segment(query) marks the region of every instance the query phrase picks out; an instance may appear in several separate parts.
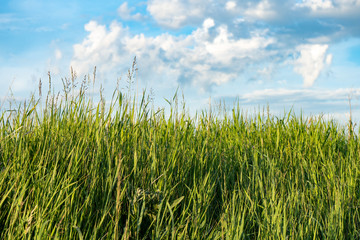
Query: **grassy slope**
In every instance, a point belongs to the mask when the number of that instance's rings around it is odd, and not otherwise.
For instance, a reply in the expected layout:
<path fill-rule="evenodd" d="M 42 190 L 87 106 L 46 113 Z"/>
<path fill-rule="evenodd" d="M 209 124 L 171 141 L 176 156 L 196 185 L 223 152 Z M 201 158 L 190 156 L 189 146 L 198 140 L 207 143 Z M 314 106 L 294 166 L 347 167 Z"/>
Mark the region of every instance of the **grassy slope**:
<path fill-rule="evenodd" d="M 223 118 L 211 117 L 208 112 L 193 119 L 182 113 L 177 114 L 174 106 L 170 117 L 166 117 L 162 111 L 153 112 L 144 100 L 137 109 L 117 91 L 109 109 L 105 112 L 102 103 L 93 107 L 90 100 L 82 94 L 57 104 L 49 99 L 44 107 L 36 106 L 35 100 L 11 113 L 3 111 L 0 117 L 0 239 L 42 239 L 46 238 L 67 239 L 170 239 L 223 239 L 313 239 L 360 239 L 359 141 L 356 135 L 347 135 L 345 130 L 331 122 L 303 119 L 289 115 L 281 118 L 259 115 L 246 119 L 239 109 L 235 109 Z"/>

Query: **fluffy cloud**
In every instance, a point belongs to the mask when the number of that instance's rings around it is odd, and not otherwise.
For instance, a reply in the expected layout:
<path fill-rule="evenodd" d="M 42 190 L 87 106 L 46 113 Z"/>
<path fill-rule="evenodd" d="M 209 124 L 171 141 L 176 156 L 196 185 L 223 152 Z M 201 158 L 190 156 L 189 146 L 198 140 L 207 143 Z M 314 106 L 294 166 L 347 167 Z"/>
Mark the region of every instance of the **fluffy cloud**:
<path fill-rule="evenodd" d="M 122 68 L 129 65 L 133 56 L 137 56 L 140 66 L 143 71 L 163 76 L 169 73 L 176 83 L 196 85 L 201 89 L 209 89 L 214 85 L 220 85 L 241 77 L 249 68 L 253 73 L 247 78 L 264 78 L 275 75 L 278 68 L 284 67 L 289 62 L 292 69 L 303 77 L 303 86 L 308 87 L 312 86 L 325 67 L 332 63 L 332 55 L 327 53 L 329 46 L 334 43 L 346 38 L 360 36 L 360 27 L 352 22 L 360 17 L 353 13 L 359 10 L 360 0 L 312 0 L 294 1 L 266 0 L 250 1 L 222 0 L 218 1 L 208 0 L 148 0 L 147 5 L 147 20 L 143 25 L 157 23 L 162 33 L 150 36 L 145 34 L 131 34 L 132 29 L 124 28 L 119 22 L 114 22 L 108 27 L 91 20 L 84 28 L 89 33 L 82 43 L 74 45 L 74 55 L 71 63 L 79 72 L 86 73 L 96 66 L 104 71 Z M 118 13 L 123 20 L 137 20 L 146 16 L 134 13 L 136 9 L 125 2 L 118 9 Z M 182 28 L 189 25 L 193 30 L 188 34 L 180 35 Z M 294 53 L 296 57 L 293 62 L 287 61 Z M 330 18 L 332 14 L 342 19 Z"/>
<path fill-rule="evenodd" d="M 234 36 L 228 30 L 227 26 L 221 26 L 217 28 L 218 34 L 213 41 L 209 42 L 205 42 L 205 48 L 212 58 L 213 63 L 229 64 L 236 59 L 245 59 L 243 58 L 253 59 L 262 58 L 264 54 L 264 49 L 269 45 L 276 42 L 273 38 L 266 38 L 263 36 L 254 34 L 251 38 L 245 39 L 234 39 Z"/>
<path fill-rule="evenodd" d="M 266 35 L 266 31 L 258 32 L 253 32 L 249 38 L 236 38 L 233 34 L 229 32 L 226 25 L 216 26 L 213 19 L 209 18 L 203 22 L 202 26 L 193 31 L 190 35 L 177 37 L 166 33 L 153 37 L 147 37 L 143 34 L 131 36 L 127 30 L 122 27 L 119 23 L 113 22 L 108 29 L 104 26 L 92 21 L 88 23 L 84 28 L 90 33 L 81 44 L 74 45 L 74 56 L 72 64 L 77 71 L 81 73 L 85 73 L 95 66 L 107 69 L 113 69 L 123 64 L 122 59 L 130 59 L 126 56 L 135 56 L 143 63 L 142 67 L 148 71 L 160 74 L 167 72 L 172 72 L 181 84 L 190 83 L 203 89 L 207 88 L 214 84 L 219 85 L 237 77 L 243 70 L 247 64 L 251 64 L 260 61 L 269 56 L 269 52 L 264 49 L 277 41 L 275 39 Z"/>
<path fill-rule="evenodd" d="M 299 7 L 307 7 L 311 9 L 312 11 L 316 11 L 322 9 L 330 9 L 334 8 L 334 7 L 331 0 L 304 0 L 303 2 L 295 4 Z"/>
<path fill-rule="evenodd" d="M 85 25 L 85 30 L 90 33 L 80 44 L 76 44 L 73 46 L 74 54 L 71 64 L 78 72 L 83 74 L 89 72 L 91 68 L 95 66 L 99 66 L 104 70 L 102 71 L 110 70 L 121 63 L 121 58 L 119 52 L 121 45 L 121 41 L 122 37 L 126 37 L 127 31 L 117 22 L 113 22 L 110 26 L 109 31 L 104 25 L 100 25 L 95 21 L 91 21 Z"/>
<path fill-rule="evenodd" d="M 227 3 L 226 1 L 225 9 L 229 11 L 234 10 L 235 9 L 237 5 L 235 1 L 228 1 Z"/>
<path fill-rule="evenodd" d="M 211 2 L 204 0 L 183 0 L 185 1 L 177 0 L 170 0 L 166 1 L 160 0 L 150 0 L 147 6 L 147 10 L 160 25 L 170 28 L 179 28 L 194 21 L 197 23 L 203 19 L 206 9 Z"/>
<path fill-rule="evenodd" d="M 294 65 L 294 71 L 302 75 L 304 79 L 304 87 L 308 87 L 312 86 L 322 70 L 326 64 L 330 64 L 332 57 L 330 54 L 326 55 L 326 52 L 329 46 L 325 44 L 307 44 L 303 45 L 299 45 L 296 49 L 301 55 L 295 60 Z"/>
<path fill-rule="evenodd" d="M 360 4 L 360 0 L 303 0 L 302 2 L 294 4 L 297 8 L 309 8 L 313 16 L 325 16 L 337 18 L 359 18 Z"/>
<path fill-rule="evenodd" d="M 249 18 L 264 19 L 274 19 L 278 14 L 273 7 L 269 1 L 270 0 L 263 0 L 256 4 L 256 5 L 245 10 L 245 15 L 251 17 Z"/>
<path fill-rule="evenodd" d="M 140 13 L 132 14 L 132 12 L 136 9 L 133 7 L 129 8 L 127 2 L 124 2 L 118 9 L 117 11 L 120 17 L 125 20 L 136 20 L 138 21 L 142 19 L 143 17 Z"/>

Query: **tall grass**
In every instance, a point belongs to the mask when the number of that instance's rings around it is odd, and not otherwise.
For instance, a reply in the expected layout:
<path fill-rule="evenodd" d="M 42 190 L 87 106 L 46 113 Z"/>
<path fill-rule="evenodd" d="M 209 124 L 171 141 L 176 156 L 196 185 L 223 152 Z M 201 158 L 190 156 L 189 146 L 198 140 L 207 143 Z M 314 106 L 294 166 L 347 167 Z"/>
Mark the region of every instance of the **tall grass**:
<path fill-rule="evenodd" d="M 193 117 L 178 110 L 176 95 L 171 102 L 171 113 L 167 114 L 162 110 L 154 111 L 145 92 L 139 104 L 135 105 L 135 98 L 116 90 L 109 105 L 105 106 L 103 97 L 97 105 L 87 96 L 85 84 L 74 94 L 70 94 L 71 84 L 64 84 L 64 91 L 58 98 L 50 91 L 45 102 L 32 97 L 29 101 L 10 111 L 2 110 L 0 117 L 0 239 L 344 239 L 360 239 L 360 160 L 360 148 L 358 136 L 335 122 L 297 116 L 292 113 L 277 117 L 264 113 L 249 117 L 244 115 L 238 105 L 219 118 L 213 111 L 203 112 Z"/>

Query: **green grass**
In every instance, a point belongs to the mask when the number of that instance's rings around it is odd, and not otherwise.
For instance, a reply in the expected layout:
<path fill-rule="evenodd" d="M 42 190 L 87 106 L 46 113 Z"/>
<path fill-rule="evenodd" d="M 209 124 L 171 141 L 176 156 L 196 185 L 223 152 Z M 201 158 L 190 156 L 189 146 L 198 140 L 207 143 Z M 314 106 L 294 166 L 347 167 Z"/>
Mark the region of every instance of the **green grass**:
<path fill-rule="evenodd" d="M 154 111 L 145 93 L 140 104 L 135 104 L 135 99 L 116 90 L 110 104 L 105 107 L 103 97 L 99 104 L 94 104 L 81 86 L 80 94 L 72 95 L 66 89 L 58 99 L 50 94 L 45 102 L 34 98 L 11 111 L 1 110 L 0 121 L 0 239 L 360 239 L 360 147 L 358 135 L 333 121 L 296 116 L 292 113 L 276 117 L 266 113 L 247 117 L 238 106 L 222 115 L 218 112 L 210 111 L 191 117 L 183 111 L 177 111 L 176 97 L 170 102 L 171 110 L 169 115 L 162 110 Z"/>

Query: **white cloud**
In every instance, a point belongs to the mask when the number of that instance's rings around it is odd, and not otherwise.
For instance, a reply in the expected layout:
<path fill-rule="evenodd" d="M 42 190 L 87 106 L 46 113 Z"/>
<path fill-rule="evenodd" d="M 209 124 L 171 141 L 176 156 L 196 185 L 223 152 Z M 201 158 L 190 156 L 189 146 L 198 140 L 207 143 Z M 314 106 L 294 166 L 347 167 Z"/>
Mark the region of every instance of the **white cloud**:
<path fill-rule="evenodd" d="M 303 45 L 299 45 L 295 50 L 300 53 L 300 56 L 295 60 L 294 65 L 294 70 L 302 76 L 304 80 L 304 87 L 311 87 L 314 83 L 317 78 L 324 67 L 325 66 L 324 61 L 327 65 L 331 63 L 332 56 L 326 54 L 328 48 L 328 44 L 307 44 Z"/>
<path fill-rule="evenodd" d="M 147 37 L 143 34 L 131 36 L 120 24 L 113 22 L 108 29 L 104 26 L 92 21 L 85 25 L 85 28 L 89 33 L 82 43 L 74 45 L 74 55 L 72 64 L 77 72 L 86 73 L 96 66 L 100 69 L 112 69 L 117 68 L 122 65 L 128 65 L 131 57 L 136 55 L 139 61 L 143 63 L 142 68 L 149 72 L 160 74 L 168 72 L 174 77 L 178 78 L 180 82 L 187 82 L 199 87 L 205 89 L 213 84 L 219 85 L 236 78 L 246 65 L 262 60 L 270 54 L 265 51 L 266 47 L 276 42 L 275 39 L 266 36 L 266 31 L 260 32 L 253 32 L 249 38 L 237 38 L 230 33 L 225 25 L 216 26 L 213 19 L 207 18 L 200 27 L 187 36 L 174 36 L 167 33 L 164 33 L 155 37 Z"/>
<path fill-rule="evenodd" d="M 208 0 L 148 0 L 147 5 L 147 11 L 159 25 L 169 28 L 180 29 L 185 26 L 191 26 L 194 30 L 190 33 L 182 35 L 177 31 L 173 35 L 171 30 L 151 37 L 143 34 L 131 34 L 131 30 L 116 22 L 112 23 L 109 28 L 94 21 L 88 23 L 84 28 L 90 33 L 81 43 L 74 45 L 74 54 L 71 64 L 80 72 L 88 73 L 95 65 L 104 71 L 126 67 L 136 55 L 143 71 L 163 75 L 170 72 L 171 77 L 181 83 L 189 83 L 205 89 L 213 85 L 220 85 L 239 78 L 250 65 L 252 73 L 242 79 L 255 78 L 259 80 L 269 79 L 276 74 L 278 66 L 283 67 L 290 53 L 297 52 L 298 56 L 292 63 L 295 72 L 302 76 L 306 87 L 312 86 L 324 68 L 332 63 L 332 55 L 327 53 L 328 47 L 336 40 L 357 32 L 358 27 L 353 24 L 351 31 L 342 23 L 327 22 L 326 17 L 316 21 L 309 11 L 329 11 L 333 8 L 343 8 L 339 4 L 356 6 L 358 1 L 305 0 L 297 4 L 289 1 L 282 2 L 271 0 L 247 1 L 223 0 L 219 2 Z M 136 10 L 125 2 L 118 9 L 119 15 L 124 19 L 132 20 L 138 17 L 132 13 Z M 267 68 L 267 62 L 272 62 L 271 66 Z M 274 19 L 276 22 L 274 31 Z"/>
<path fill-rule="evenodd" d="M 244 58 L 255 59 L 263 56 L 263 49 L 276 41 L 272 38 L 266 38 L 263 36 L 253 36 L 247 39 L 235 39 L 233 35 L 229 32 L 226 26 L 223 25 L 217 28 L 218 34 L 213 41 L 205 43 L 206 49 L 208 53 L 212 56 L 212 62 L 217 63 L 229 64 L 236 58 Z"/>
<path fill-rule="evenodd" d="M 328 65 L 330 65 L 332 63 L 333 55 L 332 54 L 328 54 L 326 57 L 325 63 Z"/>
<path fill-rule="evenodd" d="M 310 9 L 312 14 L 315 16 L 325 16 L 337 18 L 346 18 L 359 17 L 360 5 L 360 0 L 304 0 L 301 2 L 295 4 L 295 8 L 306 8 Z"/>
<path fill-rule="evenodd" d="M 187 0 L 183 1 L 179 0 L 170 0 L 166 1 L 160 0 L 151 0 L 148 2 L 147 9 L 148 11 L 159 24 L 163 26 L 176 29 L 181 27 L 188 23 L 194 19 L 199 20 L 203 19 L 204 14 L 207 7 L 209 7 L 209 1 L 205 0 Z"/>
<path fill-rule="evenodd" d="M 320 9 L 330 9 L 334 8 L 334 7 L 331 0 L 304 0 L 303 2 L 295 4 L 297 5 L 295 6 L 302 7 L 307 7 L 311 9 L 312 11 L 316 11 Z"/>
<path fill-rule="evenodd" d="M 132 15 L 132 12 L 136 9 L 133 7 L 129 8 L 127 2 L 124 2 L 118 9 L 117 11 L 119 16 L 123 19 L 126 20 L 136 20 L 138 21 L 142 19 L 144 17 L 139 13 L 135 13 L 137 14 Z"/>
<path fill-rule="evenodd" d="M 331 42 L 331 38 L 327 36 L 318 36 L 320 37 L 316 37 L 308 39 L 309 44 L 310 43 L 317 44 L 327 43 Z"/>
<path fill-rule="evenodd" d="M 226 1 L 225 9 L 229 11 L 234 10 L 235 9 L 237 5 L 235 1 L 228 1 L 227 3 Z"/>
<path fill-rule="evenodd" d="M 207 29 L 211 28 L 215 26 L 214 20 L 212 18 L 208 18 L 203 22 L 203 26 L 206 30 Z"/>
<path fill-rule="evenodd" d="M 276 13 L 272 5 L 269 0 L 261 0 L 256 6 L 248 8 L 245 12 L 245 16 L 246 15 L 251 18 L 269 20 L 267 19 L 272 19 L 276 18 L 279 13 Z"/>
<path fill-rule="evenodd" d="M 74 55 L 71 64 L 77 72 L 82 73 L 87 73 L 95 66 L 101 66 L 104 70 L 113 68 L 115 66 L 122 62 L 119 55 L 119 48 L 121 45 L 120 41 L 122 37 L 126 37 L 127 33 L 125 29 L 117 22 L 113 22 L 110 26 L 109 32 L 106 28 L 106 26 L 100 25 L 95 21 L 91 21 L 85 25 L 85 30 L 90 34 L 79 44 L 75 44 L 73 47 L 74 51 Z"/>

